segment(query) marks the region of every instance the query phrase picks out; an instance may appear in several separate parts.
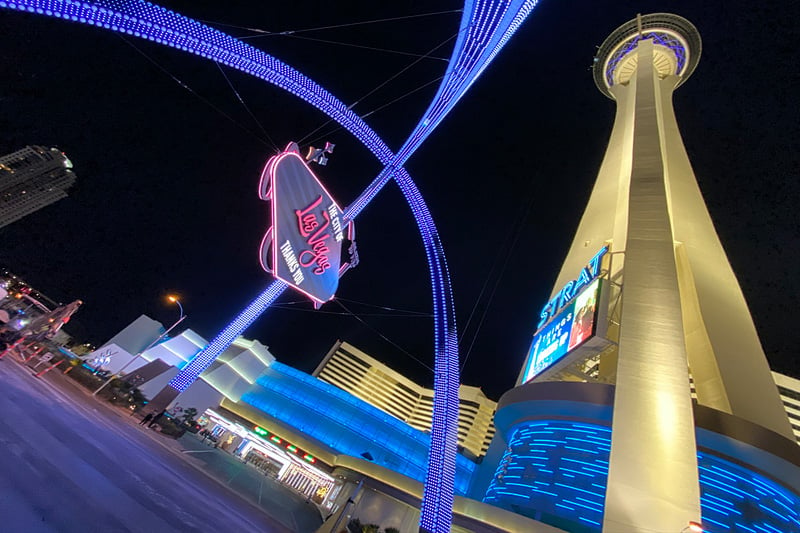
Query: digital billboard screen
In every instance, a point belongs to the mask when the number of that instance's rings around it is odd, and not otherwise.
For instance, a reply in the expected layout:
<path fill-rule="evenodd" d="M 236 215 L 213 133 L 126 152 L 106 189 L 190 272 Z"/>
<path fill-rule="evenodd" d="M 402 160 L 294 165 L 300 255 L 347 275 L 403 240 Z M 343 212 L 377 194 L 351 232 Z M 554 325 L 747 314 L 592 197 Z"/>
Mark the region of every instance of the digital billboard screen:
<path fill-rule="evenodd" d="M 595 334 L 600 284 L 601 279 L 597 279 L 590 284 L 535 334 L 528 356 L 521 383 L 526 383 L 559 361 L 571 351 L 581 345 Z"/>

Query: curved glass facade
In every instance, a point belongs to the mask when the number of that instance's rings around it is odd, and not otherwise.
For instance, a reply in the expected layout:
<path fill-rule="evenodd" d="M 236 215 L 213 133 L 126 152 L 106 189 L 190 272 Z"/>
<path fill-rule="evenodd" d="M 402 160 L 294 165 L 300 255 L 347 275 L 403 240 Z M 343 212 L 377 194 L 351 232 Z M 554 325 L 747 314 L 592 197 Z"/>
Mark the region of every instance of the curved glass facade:
<path fill-rule="evenodd" d="M 242 395 L 241 402 L 248 404 L 343 454 L 358 457 L 366 451 L 374 458 L 373 462 L 407 476 L 420 482 L 424 482 L 428 461 L 429 435 L 413 428 L 404 422 L 359 399 L 347 392 L 279 362 L 273 362 L 246 394 Z M 465 457 L 458 455 L 457 460 L 455 489 L 458 494 L 465 494 L 476 464 Z"/>
<path fill-rule="evenodd" d="M 541 420 L 518 424 L 512 428 L 508 446 L 483 501 L 573 532 L 600 532 L 608 472 L 611 431 L 606 426 L 559 420 Z M 762 475 L 742 466 L 705 452 L 698 452 L 698 460 L 701 497 L 702 519 L 705 533 L 718 533 L 730 531 L 779 533 L 800 532 L 800 496 Z"/>

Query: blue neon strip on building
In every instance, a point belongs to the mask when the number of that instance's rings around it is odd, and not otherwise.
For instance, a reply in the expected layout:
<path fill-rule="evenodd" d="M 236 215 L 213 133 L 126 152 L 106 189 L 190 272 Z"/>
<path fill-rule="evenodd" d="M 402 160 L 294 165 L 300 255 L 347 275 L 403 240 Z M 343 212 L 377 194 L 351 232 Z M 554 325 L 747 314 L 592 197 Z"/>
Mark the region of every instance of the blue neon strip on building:
<path fill-rule="evenodd" d="M 607 480 L 611 432 L 609 427 L 569 421 L 536 421 L 523 423 L 512 428 L 506 452 L 487 491 L 484 501 L 571 531 L 600 531 Z M 702 520 L 706 533 L 720 533 L 728 531 L 800 532 L 800 497 L 781 485 L 745 467 L 704 452 L 698 452 L 698 461 L 701 496 Z"/>
<path fill-rule="evenodd" d="M 343 390 L 279 362 L 273 362 L 251 388 L 242 396 L 241 401 L 252 406 L 342 454 L 360 457 L 362 453 L 368 451 L 373 458 L 373 462 L 421 482 L 425 479 L 431 436 L 386 413 Z M 456 461 L 455 489 L 458 494 L 465 494 L 476 464 L 459 454 Z"/>

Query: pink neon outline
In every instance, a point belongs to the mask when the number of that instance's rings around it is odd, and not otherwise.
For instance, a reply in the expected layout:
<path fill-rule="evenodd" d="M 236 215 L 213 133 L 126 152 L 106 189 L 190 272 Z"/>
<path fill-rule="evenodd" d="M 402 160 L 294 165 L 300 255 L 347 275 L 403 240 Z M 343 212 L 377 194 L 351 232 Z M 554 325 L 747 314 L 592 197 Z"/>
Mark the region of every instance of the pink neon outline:
<path fill-rule="evenodd" d="M 258 194 L 259 198 L 265 201 L 270 201 L 272 194 L 272 188 L 273 184 L 270 178 L 269 188 L 262 193 L 264 181 L 270 174 L 271 167 L 274 160 L 276 156 L 272 156 L 268 161 L 262 171 L 258 186 Z"/>
<path fill-rule="evenodd" d="M 259 261 L 263 270 L 267 271 L 266 272 L 275 275 L 272 269 L 268 268 L 268 266 L 264 264 L 263 259 L 264 255 L 264 248 L 268 240 L 275 246 L 272 238 L 273 234 L 273 228 L 269 227 L 267 230 L 259 248 Z"/>
<path fill-rule="evenodd" d="M 272 226 L 271 228 L 273 240 L 272 255 L 272 263 L 275 269 L 272 273 L 273 276 L 305 295 L 315 303 L 320 305 L 334 298 L 335 293 L 327 300 L 322 300 L 312 295 L 294 284 L 293 279 L 291 282 L 278 275 L 277 263 L 278 259 L 278 248 L 276 239 L 279 234 L 276 215 L 278 210 L 277 199 L 277 183 L 275 171 L 279 164 L 284 158 L 292 156 L 297 157 L 319 186 L 331 200 L 337 208 L 340 220 L 344 219 L 341 208 L 334 198 L 328 191 L 297 151 L 290 148 L 297 143 L 289 143 L 285 151 L 271 158 L 267 163 L 264 172 L 269 172 L 271 187 L 271 210 Z"/>

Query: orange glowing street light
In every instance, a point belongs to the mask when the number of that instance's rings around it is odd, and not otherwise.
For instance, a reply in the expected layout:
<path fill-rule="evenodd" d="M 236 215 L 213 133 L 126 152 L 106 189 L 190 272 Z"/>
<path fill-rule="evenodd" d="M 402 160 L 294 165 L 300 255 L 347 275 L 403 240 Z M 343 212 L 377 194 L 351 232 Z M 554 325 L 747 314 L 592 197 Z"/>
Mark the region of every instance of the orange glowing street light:
<path fill-rule="evenodd" d="M 180 319 L 184 317 L 184 313 L 183 308 L 180 301 L 177 296 L 173 295 L 168 295 L 167 298 L 169 302 L 176 303 L 179 307 L 180 315 Z"/>

